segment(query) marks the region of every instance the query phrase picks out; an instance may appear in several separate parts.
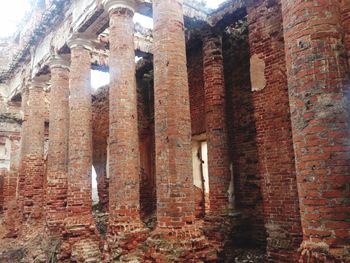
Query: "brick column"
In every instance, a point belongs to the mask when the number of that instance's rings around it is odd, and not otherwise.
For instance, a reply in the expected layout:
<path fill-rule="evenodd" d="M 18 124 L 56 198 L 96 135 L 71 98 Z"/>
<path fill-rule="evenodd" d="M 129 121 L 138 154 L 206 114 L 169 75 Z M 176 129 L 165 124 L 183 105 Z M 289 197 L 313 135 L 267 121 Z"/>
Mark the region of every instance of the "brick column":
<path fill-rule="evenodd" d="M 25 154 L 28 141 L 27 127 L 28 121 L 29 110 L 28 103 L 29 91 L 28 87 L 25 87 L 22 92 L 21 110 L 22 116 L 21 136 L 20 147 L 20 160 L 18 178 L 17 197 L 19 202 L 23 201 L 24 191 L 25 179 L 25 175 L 21 170 L 22 161 L 24 154 Z"/>
<path fill-rule="evenodd" d="M 345 51 L 344 45 L 339 1 L 333 0 L 322 1 L 282 0 L 282 7 L 288 80 L 294 145 L 303 235 L 302 252 L 302 262 L 331 262 L 335 258 L 342 258 L 346 262 L 349 258 L 349 246 L 350 212 L 349 208 L 350 198 L 350 168 L 349 139 L 350 135 L 349 118 L 349 91 L 346 59 L 343 55 Z"/>
<path fill-rule="evenodd" d="M 69 97 L 69 63 L 61 57 L 55 56 L 50 60 L 51 78 L 50 105 L 49 114 L 50 121 L 49 132 L 49 145 L 47 171 L 46 202 L 46 220 L 50 230 L 54 233 L 58 233 L 61 229 L 66 213 L 67 185 L 68 163 L 68 145 L 69 111 L 68 99 Z"/>
<path fill-rule="evenodd" d="M 349 66 L 350 64 L 350 1 L 348 0 L 341 0 L 341 4 L 342 22 L 344 34 L 344 44 L 347 52 L 348 64 Z"/>
<path fill-rule="evenodd" d="M 158 227 L 163 228 L 181 228 L 188 222 L 193 222 L 194 218 L 194 203 L 193 182 L 191 148 L 191 125 L 189 103 L 189 96 L 186 61 L 186 54 L 184 28 L 183 13 L 183 0 L 166 1 L 160 0 L 153 0 L 154 28 L 154 79 L 155 101 L 155 126 L 156 148 L 156 169 L 157 191 L 157 215 Z"/>
<path fill-rule="evenodd" d="M 99 237 L 92 214 L 92 181 L 91 177 L 92 167 L 92 109 L 91 86 L 91 58 L 92 42 L 80 35 L 73 35 L 67 43 L 71 50 L 71 62 L 69 80 L 69 108 L 68 161 L 67 200 L 67 213 L 64 223 L 63 243 L 60 254 L 58 258 L 60 262 L 71 258 L 78 259 L 82 262 L 101 262 L 101 256 L 99 248 Z"/>
<path fill-rule="evenodd" d="M 203 69 L 204 77 L 205 99 L 206 123 L 206 131 L 208 147 L 208 162 L 209 184 L 209 190 L 210 210 L 215 213 L 214 211 L 221 211 L 225 209 L 233 207 L 233 202 L 229 204 L 229 197 L 228 192 L 231 177 L 227 128 L 226 122 L 225 87 L 223 69 L 222 42 L 222 37 L 214 34 L 209 34 L 204 37 L 203 42 Z"/>
<path fill-rule="evenodd" d="M 44 190 L 44 174 L 45 174 L 43 154 L 44 154 L 44 125 L 45 103 L 45 92 L 44 90 L 47 86 L 45 82 L 36 80 L 33 80 L 30 85 L 28 97 L 28 103 L 27 107 L 29 112 L 27 121 L 24 124 L 23 136 L 22 152 L 20 168 L 20 178 L 24 178 L 23 194 L 22 213 L 24 220 L 38 220 L 42 218 L 43 214 Z"/>
<path fill-rule="evenodd" d="M 69 145 L 68 158 L 69 162 L 68 167 L 68 183 L 67 206 L 68 218 L 75 218 L 80 221 L 86 220 L 86 222 L 80 222 L 88 225 L 92 223 L 92 191 L 91 187 L 92 151 L 92 120 L 91 97 L 91 57 L 90 52 L 92 48 L 90 41 L 82 38 L 73 38 L 67 43 L 71 49 L 71 67 L 69 85 L 70 92 L 69 99 Z"/>
<path fill-rule="evenodd" d="M 108 230 L 109 234 L 113 236 L 122 233 L 130 236 L 135 230 L 144 228 L 140 218 L 140 161 L 138 128 L 135 65 L 134 30 L 133 15 L 134 17 L 134 1 L 109 0 L 105 2 L 105 8 L 108 10 L 110 18 L 110 25 L 109 29 L 110 35 L 110 54 L 109 63 L 111 80 L 109 94 L 109 173 L 110 177 L 109 182 L 109 221 Z M 137 235 L 131 239 L 140 238 L 140 233 L 137 233 Z M 129 250 L 130 242 L 125 242 Z"/>

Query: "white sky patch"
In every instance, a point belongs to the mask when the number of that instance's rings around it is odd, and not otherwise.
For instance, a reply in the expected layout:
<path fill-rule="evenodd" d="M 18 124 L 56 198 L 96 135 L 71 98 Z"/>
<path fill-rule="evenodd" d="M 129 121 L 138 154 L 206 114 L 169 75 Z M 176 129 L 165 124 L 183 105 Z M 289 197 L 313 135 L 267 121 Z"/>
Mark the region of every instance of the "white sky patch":
<path fill-rule="evenodd" d="M 1 1 L 0 6 L 0 37 L 7 37 L 13 35 L 16 31 L 18 25 L 24 17 L 26 13 L 30 10 L 30 5 L 29 0 L 11 0 L 9 1 Z"/>
<path fill-rule="evenodd" d="M 211 8 L 212 9 L 217 9 L 221 3 L 225 2 L 227 0 L 206 0 L 207 7 Z"/>
<path fill-rule="evenodd" d="M 109 84 L 110 82 L 110 76 L 108 72 L 104 72 L 96 70 L 91 70 L 91 86 L 93 90 L 95 90 L 101 87 Z"/>
<path fill-rule="evenodd" d="M 153 29 L 153 19 L 149 17 L 142 15 L 138 13 L 135 13 L 133 21 L 135 22 L 133 23 L 138 23 L 144 27 L 145 28 Z"/>

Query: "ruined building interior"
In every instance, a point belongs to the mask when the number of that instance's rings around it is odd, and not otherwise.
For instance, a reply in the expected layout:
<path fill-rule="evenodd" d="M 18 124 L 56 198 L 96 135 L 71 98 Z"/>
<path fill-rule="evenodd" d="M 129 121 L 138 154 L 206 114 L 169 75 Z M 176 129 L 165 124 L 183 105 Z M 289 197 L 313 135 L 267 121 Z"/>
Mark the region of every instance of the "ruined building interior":
<path fill-rule="evenodd" d="M 349 100 L 350 0 L 223 0 L 214 8 L 210 7 L 211 0 L 28 0 L 31 8 L 22 19 L 15 33 L 0 40 L 0 262 L 16 263 L 73 262 L 253 262 L 350 263 L 350 131 Z M 136 22 L 137 16 L 148 22 Z"/>

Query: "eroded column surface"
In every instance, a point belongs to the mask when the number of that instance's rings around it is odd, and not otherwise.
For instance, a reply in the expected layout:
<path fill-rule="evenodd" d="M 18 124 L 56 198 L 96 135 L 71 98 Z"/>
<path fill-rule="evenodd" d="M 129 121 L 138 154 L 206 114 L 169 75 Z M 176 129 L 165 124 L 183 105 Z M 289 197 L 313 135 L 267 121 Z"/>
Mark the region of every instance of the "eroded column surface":
<path fill-rule="evenodd" d="M 339 1 L 334 0 L 320 1 L 282 0 L 283 21 L 290 102 L 297 177 L 303 234 L 302 253 L 302 262 L 318 261 L 323 262 L 332 262 L 332 258 L 342 258 L 346 262 L 349 258 L 349 244 L 350 214 L 349 205 L 350 201 L 349 184 L 350 180 L 349 131 L 349 90 L 347 72 L 347 65 L 343 40 L 340 7 Z"/>
<path fill-rule="evenodd" d="M 276 1 L 272 4 L 265 1 L 255 1 L 248 7 L 249 41 L 250 55 L 251 81 L 256 129 L 256 140 L 259 157 L 259 173 L 261 181 L 264 209 L 265 225 L 267 234 L 267 252 L 269 260 L 275 262 L 296 262 L 298 258 L 298 251 L 302 238 L 294 156 L 291 126 L 287 78 L 283 36 L 282 15 L 280 1 Z"/>
<path fill-rule="evenodd" d="M 27 122 L 24 127 L 23 134 L 25 142 L 21 145 L 23 146 L 21 157 L 20 174 L 20 178 L 24 178 L 23 195 L 22 210 L 23 220 L 38 220 L 42 218 L 43 214 L 44 190 L 44 175 L 45 171 L 44 166 L 44 133 L 45 125 L 44 121 L 45 107 L 45 92 L 44 90 L 47 86 L 45 82 L 36 80 L 33 80 L 29 87 L 28 102 L 27 108 L 29 112 Z"/>
<path fill-rule="evenodd" d="M 68 101 L 69 97 L 69 63 L 61 57 L 55 56 L 50 60 L 51 78 L 50 105 L 49 114 L 50 123 L 49 130 L 49 145 L 47 171 L 46 202 L 46 221 L 51 231 L 55 233 L 59 233 L 63 223 L 66 213 L 67 184 L 68 166 L 68 145 L 69 111 L 69 105 Z"/>
<path fill-rule="evenodd" d="M 77 222 L 88 225 L 92 223 L 92 191 L 91 187 L 92 157 L 92 119 L 91 96 L 91 45 L 90 41 L 80 38 L 76 38 L 68 42 L 71 49 L 71 61 L 69 85 L 70 92 L 69 99 L 69 143 L 68 158 L 69 162 L 68 167 L 68 182 L 67 205 L 69 221 L 73 225 Z"/>
<path fill-rule="evenodd" d="M 154 0 L 153 5 L 154 27 L 154 79 L 155 101 L 155 125 L 156 159 L 157 203 L 157 223 L 159 228 L 180 228 L 188 223 L 193 222 L 194 216 L 194 203 L 191 146 L 191 125 L 189 103 L 189 96 L 186 61 L 186 56 L 183 15 L 183 0 L 166 1 L 160 0 Z"/>
<path fill-rule="evenodd" d="M 341 5 L 341 8 L 342 22 L 344 33 L 344 44 L 347 51 L 348 65 L 350 65 L 350 1 L 348 0 L 342 0 L 340 1 Z"/>
<path fill-rule="evenodd" d="M 135 1 L 120 1 L 110 0 L 105 3 L 105 7 L 109 11 L 110 21 L 110 57 L 109 61 L 110 71 L 109 110 L 109 173 L 110 178 L 109 185 L 109 223 L 108 230 L 109 234 L 114 235 L 122 232 L 129 234 L 136 229 L 143 228 L 140 218 L 140 161 L 138 128 L 135 65 L 134 32 L 134 25 L 133 21 L 134 11 L 133 6 Z"/>
<path fill-rule="evenodd" d="M 209 191 L 210 209 L 212 212 L 217 211 L 222 211 L 228 208 L 233 208 L 233 192 L 228 192 L 231 180 L 228 139 L 226 120 L 225 97 L 225 87 L 223 69 L 222 42 L 222 37 L 214 34 L 207 34 L 203 40 L 203 66 L 204 76 L 205 98 L 206 122 L 206 130 L 208 146 L 208 162 L 209 184 Z"/>

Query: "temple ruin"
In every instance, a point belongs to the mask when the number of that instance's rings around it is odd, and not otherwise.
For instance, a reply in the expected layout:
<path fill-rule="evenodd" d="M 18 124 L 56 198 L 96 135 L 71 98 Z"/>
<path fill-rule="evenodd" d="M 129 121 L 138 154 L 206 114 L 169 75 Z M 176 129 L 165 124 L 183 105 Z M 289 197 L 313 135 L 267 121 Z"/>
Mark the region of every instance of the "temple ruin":
<path fill-rule="evenodd" d="M 16 263 L 73 262 L 159 262 L 253 262 L 350 263 L 350 96 L 349 92 L 350 34 L 350 0 L 227 0 L 216 9 L 207 8 L 203 0 L 33 0 L 32 10 L 14 36 L 0 40 L 0 262 Z M 95 90 L 91 88 L 91 70 L 109 73 L 110 83 Z M 136 13 L 153 19 L 153 28 L 147 28 L 133 20 Z M 92 169 L 96 170 L 98 203 L 92 200 Z M 241 259 L 248 252 L 255 256 Z"/>

